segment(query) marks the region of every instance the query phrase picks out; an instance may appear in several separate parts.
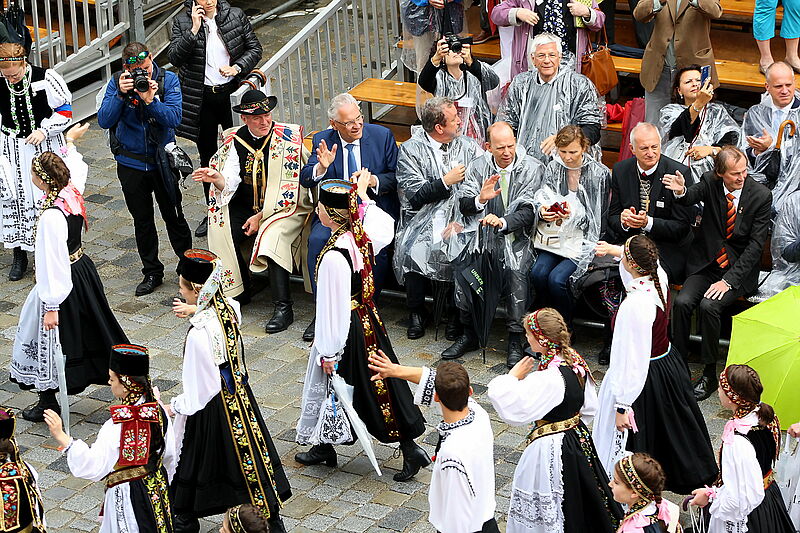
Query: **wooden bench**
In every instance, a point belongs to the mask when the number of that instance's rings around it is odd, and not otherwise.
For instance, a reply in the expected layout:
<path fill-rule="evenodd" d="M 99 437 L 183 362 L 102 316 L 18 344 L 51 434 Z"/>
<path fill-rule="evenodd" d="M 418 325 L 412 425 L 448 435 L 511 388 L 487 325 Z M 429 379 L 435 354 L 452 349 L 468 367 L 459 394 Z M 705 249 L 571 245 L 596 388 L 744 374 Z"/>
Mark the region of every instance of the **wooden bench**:
<path fill-rule="evenodd" d="M 416 99 L 417 89 L 415 83 L 403 82 L 373 78 L 369 78 L 364 80 L 354 87 L 348 92 L 357 100 L 367 103 L 366 118 L 367 122 L 372 122 L 372 104 L 386 104 L 412 108 L 416 107 Z"/>
<path fill-rule="evenodd" d="M 748 20 L 752 23 L 755 5 L 755 0 L 721 0 L 721 5 L 723 9 L 723 14 L 720 21 L 735 20 Z M 616 1 L 616 13 L 631 13 L 630 5 L 626 0 Z M 779 6 L 777 11 L 776 18 L 779 22 L 782 18 L 783 14 L 782 6 Z"/>

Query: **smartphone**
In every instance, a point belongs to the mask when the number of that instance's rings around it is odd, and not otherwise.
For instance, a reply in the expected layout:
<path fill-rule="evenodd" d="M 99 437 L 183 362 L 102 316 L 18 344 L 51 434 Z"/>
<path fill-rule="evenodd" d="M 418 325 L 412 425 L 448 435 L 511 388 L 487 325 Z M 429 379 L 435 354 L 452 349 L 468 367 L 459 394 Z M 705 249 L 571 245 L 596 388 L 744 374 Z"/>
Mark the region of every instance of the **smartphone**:
<path fill-rule="evenodd" d="M 205 11 L 201 6 L 200 13 L 201 15 L 205 15 Z M 196 0 L 193 0 L 193 5 L 200 5 Z"/>
<path fill-rule="evenodd" d="M 701 87 L 705 85 L 707 79 L 710 78 L 711 73 L 710 70 L 711 67 L 708 65 L 701 67 L 701 74 L 700 83 Z"/>

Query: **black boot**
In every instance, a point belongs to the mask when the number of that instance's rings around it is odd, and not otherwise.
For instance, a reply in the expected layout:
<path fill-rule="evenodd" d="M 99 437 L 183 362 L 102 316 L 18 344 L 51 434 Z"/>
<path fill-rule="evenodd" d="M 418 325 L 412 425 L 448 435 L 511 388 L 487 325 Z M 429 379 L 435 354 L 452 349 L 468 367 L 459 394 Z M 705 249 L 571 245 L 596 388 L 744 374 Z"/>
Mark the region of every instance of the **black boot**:
<path fill-rule="evenodd" d="M 302 336 L 302 340 L 308 342 L 312 342 L 315 337 L 315 316 L 304 331 Z"/>
<path fill-rule="evenodd" d="M 273 301 L 274 305 L 274 311 L 272 317 L 266 322 L 265 331 L 268 333 L 273 334 L 281 332 L 285 330 L 292 324 L 294 319 L 292 305 L 289 283 L 289 272 L 279 266 L 270 259 L 268 268 Z"/>
<path fill-rule="evenodd" d="M 22 417 L 26 420 L 33 422 L 43 422 L 44 418 L 43 414 L 46 409 L 51 409 L 55 411 L 59 411 L 60 407 L 56 397 L 57 390 L 47 390 L 38 392 L 39 397 L 38 402 L 34 405 L 22 411 Z"/>
<path fill-rule="evenodd" d="M 510 369 L 514 367 L 524 356 L 522 344 L 522 334 L 517 332 L 509 332 L 509 336 L 507 356 L 507 367 Z"/>
<path fill-rule="evenodd" d="M 183 514 L 173 516 L 173 533 L 200 533 L 200 526 L 198 518 Z"/>
<path fill-rule="evenodd" d="M 441 357 L 446 360 L 456 359 L 466 354 L 467 352 L 477 350 L 479 347 L 478 340 L 471 331 L 465 330 L 459 338 L 449 347 L 442 352 Z"/>
<path fill-rule="evenodd" d="M 13 262 L 7 278 L 11 281 L 17 281 L 22 279 L 28 267 L 28 261 L 27 252 L 18 247 L 13 249 Z"/>
<path fill-rule="evenodd" d="M 454 341 L 458 339 L 462 335 L 464 330 L 462 325 L 459 319 L 458 314 L 450 317 L 446 325 L 445 330 L 445 337 L 447 340 Z"/>
<path fill-rule="evenodd" d="M 612 340 L 613 332 L 609 321 L 608 323 L 604 323 L 603 334 L 604 343 L 598 355 L 598 363 L 605 366 L 609 365 L 610 359 L 611 344 Z"/>
<path fill-rule="evenodd" d="M 409 315 L 407 331 L 407 339 L 417 339 L 422 338 L 425 334 L 426 317 L 424 313 L 419 311 L 411 311 Z"/>
<path fill-rule="evenodd" d="M 269 533 L 286 533 L 285 526 L 280 516 L 274 513 L 273 517 L 268 520 Z"/>
<path fill-rule="evenodd" d="M 300 463 L 309 466 L 319 464 L 323 462 L 328 466 L 333 467 L 337 466 L 337 455 L 332 444 L 320 444 L 312 446 L 307 452 L 302 452 L 295 455 L 295 460 Z"/>
<path fill-rule="evenodd" d="M 393 479 L 399 482 L 407 481 L 416 475 L 421 468 L 427 466 L 431 462 L 427 452 L 412 440 L 400 441 L 400 447 L 403 457 L 403 467 L 401 471 L 394 474 Z"/>

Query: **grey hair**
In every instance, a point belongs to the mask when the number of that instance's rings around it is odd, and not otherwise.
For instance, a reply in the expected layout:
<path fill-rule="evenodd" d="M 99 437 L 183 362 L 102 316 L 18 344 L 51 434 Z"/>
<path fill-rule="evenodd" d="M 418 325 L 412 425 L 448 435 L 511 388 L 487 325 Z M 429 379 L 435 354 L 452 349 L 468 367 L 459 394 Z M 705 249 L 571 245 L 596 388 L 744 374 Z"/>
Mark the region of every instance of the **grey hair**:
<path fill-rule="evenodd" d="M 436 125 L 444 125 L 445 120 L 444 109 L 454 105 L 454 101 L 446 97 L 433 97 L 425 102 L 422 106 L 420 118 L 423 129 L 426 133 L 431 133 L 434 129 Z"/>
<path fill-rule="evenodd" d="M 635 136 L 637 131 L 647 129 L 655 131 L 660 137 L 660 133 L 658 129 L 654 124 L 647 122 L 639 122 L 630 130 L 629 137 L 629 141 L 632 146 L 635 145 Z"/>
<path fill-rule="evenodd" d="M 794 71 L 792 67 L 787 62 L 783 61 L 775 61 L 766 68 L 765 73 L 765 78 L 768 83 L 771 82 L 771 76 L 772 70 L 776 67 L 782 66 L 790 72 L 794 80 Z"/>
<path fill-rule="evenodd" d="M 346 105 L 353 105 L 358 106 L 358 102 L 350 93 L 342 93 L 333 97 L 328 108 L 327 113 L 330 120 L 337 120 L 339 110 Z"/>
<path fill-rule="evenodd" d="M 535 36 L 530 43 L 529 50 L 529 55 L 533 56 L 536 50 L 539 46 L 551 43 L 555 43 L 559 56 L 563 56 L 562 44 L 561 39 L 552 33 L 544 32 Z"/>

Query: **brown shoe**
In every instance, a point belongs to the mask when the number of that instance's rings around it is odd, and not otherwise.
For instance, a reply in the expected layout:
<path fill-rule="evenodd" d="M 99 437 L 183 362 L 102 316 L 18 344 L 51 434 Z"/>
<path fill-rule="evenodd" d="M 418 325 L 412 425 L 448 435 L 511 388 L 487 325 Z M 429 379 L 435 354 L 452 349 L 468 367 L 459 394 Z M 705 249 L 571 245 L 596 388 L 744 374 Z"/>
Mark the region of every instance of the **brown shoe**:
<path fill-rule="evenodd" d="M 491 34 L 491 33 L 484 30 L 482 30 L 480 34 L 473 39 L 473 44 L 481 44 L 486 42 L 494 38 L 495 36 Z"/>

